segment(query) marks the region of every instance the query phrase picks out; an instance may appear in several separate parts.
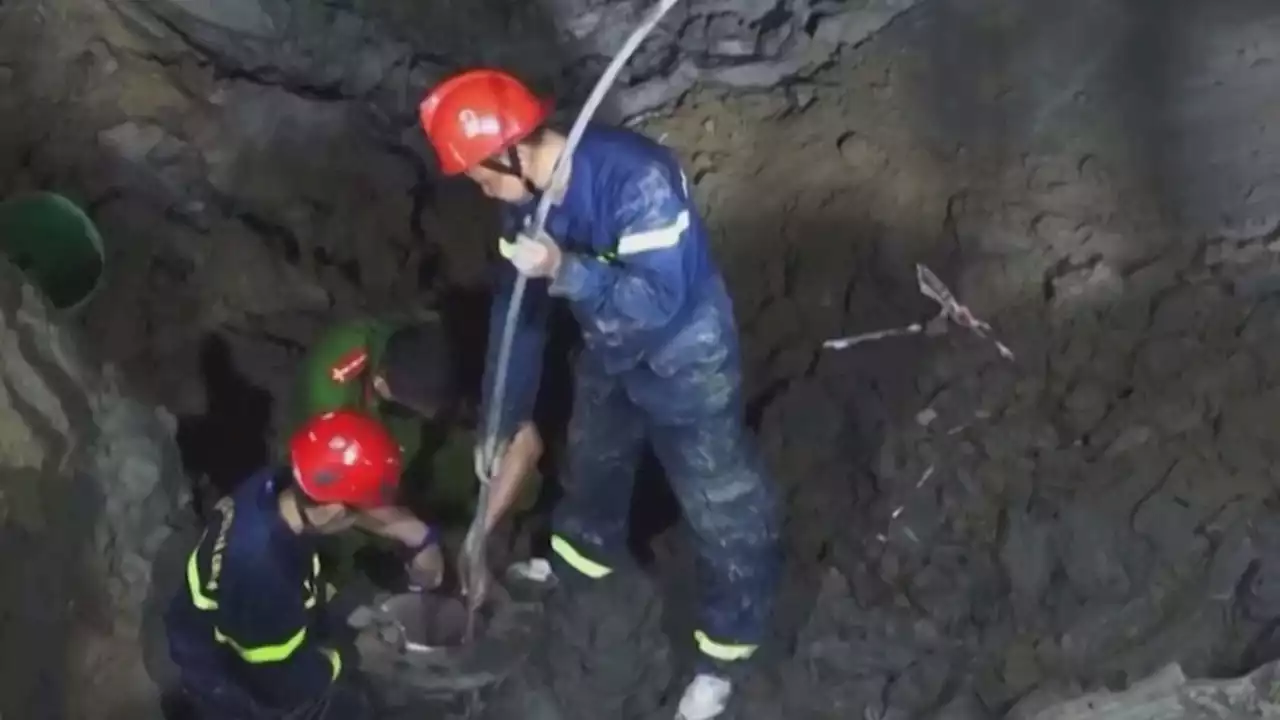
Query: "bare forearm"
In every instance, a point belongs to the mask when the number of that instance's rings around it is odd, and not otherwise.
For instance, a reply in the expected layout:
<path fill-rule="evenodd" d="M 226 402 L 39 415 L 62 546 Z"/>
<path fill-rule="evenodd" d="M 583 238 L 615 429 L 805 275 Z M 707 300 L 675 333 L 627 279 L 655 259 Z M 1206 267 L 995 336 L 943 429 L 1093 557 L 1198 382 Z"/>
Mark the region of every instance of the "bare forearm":
<path fill-rule="evenodd" d="M 493 481 L 488 502 L 485 522 L 487 531 L 491 531 L 509 511 L 518 496 L 529 474 L 528 470 L 522 471 L 518 470 L 515 463 L 508 463 Z"/>
<path fill-rule="evenodd" d="M 526 483 L 535 470 L 543 449 L 540 437 L 532 424 L 525 424 L 518 432 L 492 483 L 485 516 L 486 529 L 491 531 L 509 511 L 519 497 Z"/>
<path fill-rule="evenodd" d="M 426 524 L 406 509 L 399 507 L 382 507 L 363 511 L 357 522 L 358 527 L 376 535 L 397 541 L 409 547 L 415 547 L 420 544 L 428 531 Z"/>

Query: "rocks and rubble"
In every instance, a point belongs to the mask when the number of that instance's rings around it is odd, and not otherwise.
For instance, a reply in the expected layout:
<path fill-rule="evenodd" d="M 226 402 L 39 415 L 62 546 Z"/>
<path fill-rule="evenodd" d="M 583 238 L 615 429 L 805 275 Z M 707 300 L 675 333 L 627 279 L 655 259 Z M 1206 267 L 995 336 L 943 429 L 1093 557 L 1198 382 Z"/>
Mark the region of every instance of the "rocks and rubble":
<path fill-rule="evenodd" d="M 374 93 L 384 95 L 391 110 L 405 116 L 427 86 L 449 69 L 467 63 L 491 63 L 517 68 L 535 80 L 554 84 L 565 97 L 581 99 L 642 14 L 646 3 L 578 0 L 515 4 L 498 2 L 413 4 L 374 0 L 316 4 L 260 0 L 214 3 L 203 0 L 111 0 L 110 5 L 133 25 L 157 40 L 172 44 L 175 35 L 227 71 L 238 72 L 312 96 L 355 99 Z M 610 108 L 615 120 L 634 118 L 667 105 L 699 83 L 765 90 L 804 76 L 831 59 L 841 48 L 859 44 L 922 0 L 860 0 L 851 3 L 826 0 L 753 1 L 687 0 L 656 30 L 622 74 Z M 397 117 L 402 127 L 412 118 Z M 501 44 L 490 40 L 501 33 Z"/>
<path fill-rule="evenodd" d="M 1039 688 L 1125 686 L 1176 660 L 1191 677 L 1241 674 L 1280 655 L 1272 622 L 1280 613 L 1274 412 L 1280 375 L 1276 285 L 1280 125 L 1260 121 L 1280 99 L 1274 2 L 978 1 L 733 3 L 691 2 L 641 55 L 615 100 L 617 115 L 646 114 L 645 130 L 683 154 L 741 315 L 752 413 L 786 501 L 788 562 L 773 646 L 761 674 L 745 684 L 737 718 L 837 717 L 998 717 Z M 47 1 L 0 5 L 0 191 L 57 186 L 83 200 L 112 244 L 114 276 L 83 323 L 98 347 L 149 395 L 185 418 L 203 416 L 233 389 L 203 382 L 197 356 L 210 336 L 223 340 L 242 384 L 268 389 L 283 408 L 298 352 L 332 317 L 419 302 L 470 308 L 464 290 L 481 294 L 493 214 L 472 193 L 434 178 L 411 114 L 423 87 L 450 67 L 473 62 L 516 63 L 567 99 L 582 91 L 642 4 L 604 3 L 227 2 Z M 909 323 L 937 310 L 916 292 L 915 265 L 925 264 L 1018 352 L 1013 364 L 967 334 L 919 335 L 823 354 L 822 339 Z M 658 537 L 657 575 L 682 574 L 679 531 Z M 663 691 L 645 686 L 634 707 L 661 705 Z M 764 85 L 745 94 L 718 85 Z"/>
<path fill-rule="evenodd" d="M 153 565 L 176 534 L 188 491 L 173 438 L 174 417 L 130 399 L 115 371 L 99 368 L 92 355 L 13 267 L 0 261 L 0 466 L 0 597 L 0 715 L 16 718 L 159 718 L 152 675 L 157 650 L 156 603 L 163 601 L 173 577 L 158 577 Z"/>
<path fill-rule="evenodd" d="M 1189 680 L 1175 663 L 1121 691 L 1101 691 L 1058 701 L 1049 693 L 1028 698 L 1008 715 L 1009 720 L 1053 720 L 1130 718 L 1136 720 L 1163 718 L 1170 720 L 1197 718 L 1218 718 L 1223 720 L 1239 718 L 1272 718 L 1280 715 L 1280 706 L 1275 695 L 1280 667 L 1272 662 L 1242 677 L 1220 680 Z"/>

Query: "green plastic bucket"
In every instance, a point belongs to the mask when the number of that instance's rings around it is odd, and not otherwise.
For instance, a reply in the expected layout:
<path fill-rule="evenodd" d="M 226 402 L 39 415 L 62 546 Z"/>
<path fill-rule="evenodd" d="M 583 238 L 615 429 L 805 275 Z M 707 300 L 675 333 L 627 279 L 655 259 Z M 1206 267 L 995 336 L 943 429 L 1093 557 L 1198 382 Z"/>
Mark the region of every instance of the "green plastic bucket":
<path fill-rule="evenodd" d="M 55 308 L 69 312 L 78 311 L 92 299 L 104 277 L 105 257 L 103 242 L 92 220 L 72 201 L 56 193 L 41 192 L 14 196 L 0 203 L 0 252 L 24 273 L 35 286 L 41 289 Z"/>

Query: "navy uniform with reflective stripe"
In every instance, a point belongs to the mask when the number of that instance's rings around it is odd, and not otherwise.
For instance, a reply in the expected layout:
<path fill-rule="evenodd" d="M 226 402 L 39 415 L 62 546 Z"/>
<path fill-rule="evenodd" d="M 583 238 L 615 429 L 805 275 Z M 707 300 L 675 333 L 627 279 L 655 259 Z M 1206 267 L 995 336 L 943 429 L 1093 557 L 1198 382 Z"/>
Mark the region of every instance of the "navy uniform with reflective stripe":
<path fill-rule="evenodd" d="M 514 338 L 502 432 L 505 438 L 531 416 L 540 373 L 550 300 L 566 298 L 581 328 L 585 347 L 578 360 L 564 497 L 554 513 L 553 552 L 559 566 L 597 579 L 613 571 L 610 560 L 625 549 L 631 489 L 644 440 L 650 440 L 700 544 L 702 616 L 696 638 L 705 658 L 718 664 L 749 658 L 763 636 L 778 577 L 775 499 L 754 442 L 745 428 L 737 328 L 723 279 L 711 256 L 707 231 L 690 197 L 688 180 L 667 148 L 631 131 L 591 126 L 574 153 L 569 184 L 549 214 L 546 230 L 564 252 L 559 274 L 552 281 L 530 280 Z M 516 274 L 510 263 L 502 263 L 499 290 L 491 310 L 486 392 L 491 388 L 495 360 Z M 506 208 L 506 235 L 528 226 L 536 202 Z M 505 256 L 511 249 L 505 240 L 499 246 Z"/>
<path fill-rule="evenodd" d="M 293 709 L 322 698 L 342 670 L 339 653 L 323 646 L 323 627 L 320 616 L 324 590 L 314 538 L 292 532 L 279 513 L 279 491 L 288 484 L 287 470 L 266 469 L 249 478 L 216 506 L 213 518 L 188 560 L 185 589 L 171 602 L 166 621 L 172 658 L 181 670 L 184 687 L 196 702 L 225 711 L 249 712 L 245 706 L 269 709 Z"/>

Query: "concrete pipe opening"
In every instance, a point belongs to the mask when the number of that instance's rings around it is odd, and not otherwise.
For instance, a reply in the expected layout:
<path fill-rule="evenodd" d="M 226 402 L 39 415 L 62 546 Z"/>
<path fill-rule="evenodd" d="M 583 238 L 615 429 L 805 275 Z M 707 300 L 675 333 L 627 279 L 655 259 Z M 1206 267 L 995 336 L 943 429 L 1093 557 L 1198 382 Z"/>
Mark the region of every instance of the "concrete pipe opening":
<path fill-rule="evenodd" d="M 468 612 L 461 598 L 431 593 L 405 593 L 394 596 L 383 603 L 383 610 L 396 619 L 403 633 L 407 649 L 420 652 L 460 647 L 464 643 Z M 484 612 L 477 616 L 476 636 L 483 636 L 485 628 Z"/>
<path fill-rule="evenodd" d="M 0 252 L 26 275 L 31 283 L 42 291 L 54 307 L 65 312 L 76 312 L 87 304 L 99 288 L 105 270 L 105 254 L 103 241 L 91 219 L 72 201 L 56 193 L 38 192 L 11 197 L 0 203 Z"/>

